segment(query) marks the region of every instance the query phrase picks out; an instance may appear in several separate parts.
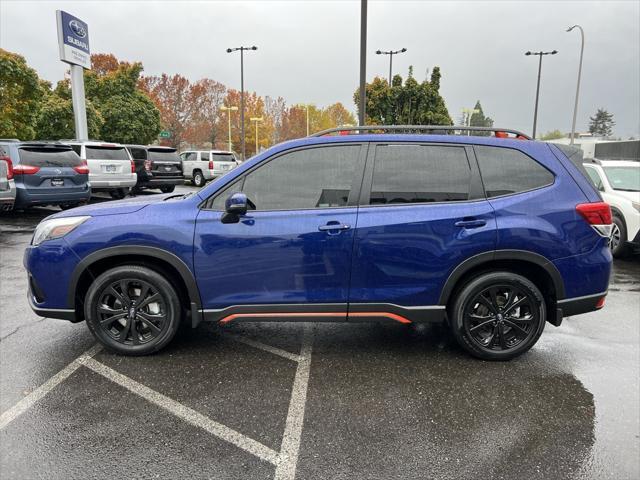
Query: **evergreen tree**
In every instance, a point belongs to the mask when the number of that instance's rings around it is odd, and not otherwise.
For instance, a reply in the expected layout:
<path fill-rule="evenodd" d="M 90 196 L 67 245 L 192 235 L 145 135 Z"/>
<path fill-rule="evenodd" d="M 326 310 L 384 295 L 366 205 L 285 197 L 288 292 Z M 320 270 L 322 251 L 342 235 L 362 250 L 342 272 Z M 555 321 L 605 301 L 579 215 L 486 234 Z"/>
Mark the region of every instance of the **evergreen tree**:
<path fill-rule="evenodd" d="M 478 100 L 473 110 L 477 110 L 478 111 L 472 114 L 469 122 L 470 126 L 485 127 L 493 127 L 494 121 L 489 117 L 485 117 L 480 101 Z M 480 136 L 489 136 L 492 134 L 490 132 L 482 131 L 478 131 L 469 133 Z"/>
<path fill-rule="evenodd" d="M 598 109 L 594 117 L 590 117 L 589 132 L 595 136 L 602 137 L 610 137 L 614 131 L 612 129 L 615 124 L 613 120 L 613 114 L 611 114 L 605 109 Z"/>

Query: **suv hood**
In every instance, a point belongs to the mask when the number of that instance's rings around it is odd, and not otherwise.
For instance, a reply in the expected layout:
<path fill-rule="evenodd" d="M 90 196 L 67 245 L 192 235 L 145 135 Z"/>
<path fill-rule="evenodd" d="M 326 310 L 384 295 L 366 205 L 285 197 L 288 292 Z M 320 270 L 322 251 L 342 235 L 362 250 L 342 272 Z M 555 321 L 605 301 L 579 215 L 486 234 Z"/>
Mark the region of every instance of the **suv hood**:
<path fill-rule="evenodd" d="M 53 215 L 48 218 L 58 218 L 87 215 L 93 217 L 109 215 L 118 215 L 134 213 L 141 210 L 149 205 L 161 202 L 166 198 L 176 194 L 166 194 L 160 195 L 157 194 L 153 195 L 144 195 L 113 201 L 107 201 L 100 203 L 92 204 L 67 210 Z"/>

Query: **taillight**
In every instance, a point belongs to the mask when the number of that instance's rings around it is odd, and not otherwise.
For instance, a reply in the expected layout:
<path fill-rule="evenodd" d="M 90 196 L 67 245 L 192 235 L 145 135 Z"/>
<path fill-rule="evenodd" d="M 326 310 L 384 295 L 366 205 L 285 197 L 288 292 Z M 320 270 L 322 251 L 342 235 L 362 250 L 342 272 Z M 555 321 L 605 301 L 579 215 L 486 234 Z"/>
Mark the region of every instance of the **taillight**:
<path fill-rule="evenodd" d="M 214 163 L 211 159 L 209 162 L 209 170 L 214 170 Z"/>
<path fill-rule="evenodd" d="M 605 304 L 606 296 L 604 296 L 598 300 L 595 307 L 598 309 L 603 308 Z"/>
<path fill-rule="evenodd" d="M 9 156 L 0 156 L 0 161 L 4 160 L 7 164 L 7 180 L 10 180 L 14 178 L 14 171 L 12 162 Z"/>
<path fill-rule="evenodd" d="M 576 210 L 602 237 L 610 237 L 612 226 L 612 215 L 610 206 L 604 202 L 595 202 L 591 203 L 577 204 Z"/>
<path fill-rule="evenodd" d="M 20 164 L 13 167 L 13 172 L 16 174 L 21 174 L 28 175 L 37 173 L 40 169 L 40 167 Z"/>
<path fill-rule="evenodd" d="M 131 173 L 135 173 L 136 172 L 135 168 L 135 164 L 132 160 L 130 163 L 131 167 Z"/>
<path fill-rule="evenodd" d="M 89 168 L 88 168 L 86 160 L 82 160 L 82 161 L 81 165 L 75 166 L 73 167 L 76 172 L 80 174 L 89 174 Z"/>
<path fill-rule="evenodd" d="M 145 160 L 144 163 L 144 167 L 146 171 L 151 171 L 152 169 L 152 162 L 149 160 Z"/>

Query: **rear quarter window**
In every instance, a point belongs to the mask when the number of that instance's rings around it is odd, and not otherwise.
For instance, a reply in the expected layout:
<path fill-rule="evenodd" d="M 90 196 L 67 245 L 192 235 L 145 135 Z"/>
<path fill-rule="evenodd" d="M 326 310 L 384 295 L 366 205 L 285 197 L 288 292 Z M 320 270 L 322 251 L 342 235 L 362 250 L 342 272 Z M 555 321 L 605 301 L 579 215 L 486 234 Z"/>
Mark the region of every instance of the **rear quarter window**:
<path fill-rule="evenodd" d="M 20 164 L 41 167 L 71 167 L 80 165 L 82 163 L 80 157 L 71 149 L 42 148 L 32 147 L 19 148 Z"/>
<path fill-rule="evenodd" d="M 519 193 L 551 185 L 554 181 L 554 175 L 548 170 L 532 158 L 520 151 L 510 148 L 486 146 L 474 146 L 486 194 L 488 198 Z"/>
<path fill-rule="evenodd" d="M 129 157 L 124 147 L 114 147 L 92 146 L 86 146 L 86 152 L 87 160 L 129 160 Z"/>

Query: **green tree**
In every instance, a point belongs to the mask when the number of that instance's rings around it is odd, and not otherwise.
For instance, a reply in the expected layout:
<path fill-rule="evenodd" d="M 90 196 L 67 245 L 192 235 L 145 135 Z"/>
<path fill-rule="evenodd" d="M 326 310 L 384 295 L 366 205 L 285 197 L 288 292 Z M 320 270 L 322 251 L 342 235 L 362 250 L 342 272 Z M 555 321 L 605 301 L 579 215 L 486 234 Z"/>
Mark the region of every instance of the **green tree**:
<path fill-rule="evenodd" d="M 0 49 L 0 137 L 5 138 L 14 137 L 23 140 L 30 140 L 35 138 L 35 125 L 43 95 L 42 85 L 35 70 L 29 67 L 22 56 Z"/>
<path fill-rule="evenodd" d="M 493 127 L 494 123 L 493 119 L 484 115 L 484 113 L 480 101 L 478 100 L 474 108 L 475 112 L 471 115 L 469 122 L 469 126 L 486 127 Z M 492 133 L 485 131 L 477 131 L 470 133 L 480 136 L 488 136 Z"/>
<path fill-rule="evenodd" d="M 542 135 L 541 140 L 548 141 L 546 140 L 551 140 L 563 138 L 565 137 L 565 134 L 560 131 L 561 130 L 555 129 L 557 130 L 550 131 Z"/>
<path fill-rule="evenodd" d="M 63 87 L 59 90 L 64 92 L 64 96 L 56 94 L 55 91 L 48 94 L 42 104 L 35 126 L 36 138 L 43 139 L 56 140 L 66 138 L 75 138 L 75 127 L 74 116 L 71 98 L 67 94 Z M 86 101 L 87 119 L 89 138 L 98 138 L 100 135 L 100 130 L 103 124 L 103 119 L 90 101 Z"/>
<path fill-rule="evenodd" d="M 610 137 L 613 132 L 613 126 L 615 125 L 615 121 L 613 121 L 613 114 L 611 114 L 605 109 L 598 109 L 596 113 L 593 117 L 590 117 L 589 132 L 595 136 L 604 137 Z"/>
<path fill-rule="evenodd" d="M 439 92 L 441 76 L 439 67 L 434 67 L 429 80 L 425 80 L 420 84 L 413 76 L 413 68 L 410 66 L 408 76 L 404 83 L 401 75 L 395 75 L 392 80 L 393 85 L 389 86 L 388 81 L 379 77 L 374 78 L 372 82 L 366 84 L 367 101 L 366 108 L 366 123 L 376 125 L 453 125 L 444 101 Z M 358 106 L 359 98 L 359 88 L 354 95 L 354 101 Z"/>

